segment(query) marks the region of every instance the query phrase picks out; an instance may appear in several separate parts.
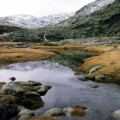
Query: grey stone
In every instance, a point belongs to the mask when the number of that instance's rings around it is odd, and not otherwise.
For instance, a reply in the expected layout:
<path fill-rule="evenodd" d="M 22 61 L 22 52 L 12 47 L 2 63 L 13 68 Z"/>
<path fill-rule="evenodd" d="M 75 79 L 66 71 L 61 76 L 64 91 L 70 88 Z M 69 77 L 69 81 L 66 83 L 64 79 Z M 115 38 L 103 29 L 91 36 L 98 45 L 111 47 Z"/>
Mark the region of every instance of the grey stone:
<path fill-rule="evenodd" d="M 14 82 L 10 82 L 6 84 L 2 87 L 1 92 L 1 94 L 11 95 L 18 96 L 25 94 L 25 90 L 15 83 Z"/>
<path fill-rule="evenodd" d="M 71 114 L 73 110 L 73 108 L 69 107 L 68 108 L 64 108 L 63 111 L 64 112 L 66 116 L 71 117 L 72 114 Z"/>
<path fill-rule="evenodd" d="M 107 119 L 112 120 L 120 120 L 120 110 L 115 110 L 117 111 L 113 112 L 111 116 L 109 116 L 111 117 Z"/>
<path fill-rule="evenodd" d="M 23 110 L 24 109 L 26 109 L 24 106 L 20 105 L 17 106 L 17 111 L 19 112 Z"/>
<path fill-rule="evenodd" d="M 79 80 L 84 81 L 88 81 L 89 79 L 88 75 L 80 75 L 76 78 Z"/>
<path fill-rule="evenodd" d="M 37 89 L 37 94 L 38 92 L 40 96 L 44 96 L 47 92 L 48 90 L 52 88 L 53 87 L 46 85 L 48 86 L 41 86 L 41 87 L 38 91 Z"/>
<path fill-rule="evenodd" d="M 58 108 L 53 108 L 49 110 L 43 115 L 46 116 L 52 117 L 55 116 L 59 116 L 64 115 L 64 113 L 62 109 Z"/>
<path fill-rule="evenodd" d="M 107 78 L 106 77 L 105 75 L 98 75 L 96 76 L 95 77 L 95 81 L 98 82 L 105 82 L 103 81 Z"/>
<path fill-rule="evenodd" d="M 28 109 L 24 109 L 20 111 L 17 116 L 17 120 L 20 120 L 24 118 L 28 118 L 34 116 L 35 116 L 34 112 Z"/>
<path fill-rule="evenodd" d="M 90 69 L 90 70 L 89 74 L 93 73 L 101 69 L 103 67 L 100 65 L 98 65 L 94 67 Z"/>

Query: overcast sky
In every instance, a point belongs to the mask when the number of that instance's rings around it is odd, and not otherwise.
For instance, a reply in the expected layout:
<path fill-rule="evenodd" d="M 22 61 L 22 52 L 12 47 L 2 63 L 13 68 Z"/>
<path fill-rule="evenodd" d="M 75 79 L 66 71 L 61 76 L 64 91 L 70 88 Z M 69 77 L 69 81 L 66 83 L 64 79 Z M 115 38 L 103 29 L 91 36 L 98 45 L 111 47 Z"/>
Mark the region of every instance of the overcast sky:
<path fill-rule="evenodd" d="M 0 0 L 0 17 L 8 16 L 13 15 L 21 14 L 25 14 L 37 16 L 44 16 L 52 14 L 62 13 L 67 12 L 76 11 L 78 10 L 85 5 L 95 0 Z"/>

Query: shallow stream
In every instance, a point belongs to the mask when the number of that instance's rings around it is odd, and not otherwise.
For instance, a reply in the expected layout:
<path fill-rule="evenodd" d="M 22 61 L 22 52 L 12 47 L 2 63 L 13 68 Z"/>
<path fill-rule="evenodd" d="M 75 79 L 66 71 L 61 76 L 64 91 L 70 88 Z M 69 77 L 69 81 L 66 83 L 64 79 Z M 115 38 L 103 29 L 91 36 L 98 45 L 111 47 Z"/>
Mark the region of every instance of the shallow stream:
<path fill-rule="evenodd" d="M 16 81 L 21 81 L 36 80 L 41 82 L 42 84 L 47 85 L 51 85 L 52 89 L 48 91 L 48 93 L 44 96 L 42 98 L 46 105 L 42 108 L 35 110 L 36 115 L 40 115 L 44 113 L 46 111 L 51 108 L 58 107 L 62 108 L 69 107 L 75 105 L 79 105 L 87 107 L 87 113 L 85 117 L 79 117 L 69 116 L 59 117 L 60 120 L 106 120 L 110 114 L 114 111 L 118 109 L 120 109 L 120 86 L 115 85 L 113 84 L 109 84 L 95 83 L 91 81 L 87 81 L 85 82 L 77 80 L 72 70 L 66 67 L 62 66 L 57 63 L 55 63 L 47 61 L 44 61 L 40 62 L 29 62 L 13 64 L 3 67 L 0 70 L 0 82 L 9 82 L 9 78 L 14 76 L 15 78 L 16 76 Z M 97 85 L 100 87 L 96 88 L 92 88 Z"/>

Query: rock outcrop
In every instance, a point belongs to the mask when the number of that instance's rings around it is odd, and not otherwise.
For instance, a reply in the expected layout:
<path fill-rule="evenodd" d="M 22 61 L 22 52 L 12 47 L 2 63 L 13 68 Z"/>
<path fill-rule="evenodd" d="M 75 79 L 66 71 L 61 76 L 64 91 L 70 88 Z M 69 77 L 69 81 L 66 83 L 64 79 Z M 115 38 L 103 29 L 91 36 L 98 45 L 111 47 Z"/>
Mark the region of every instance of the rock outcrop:
<path fill-rule="evenodd" d="M 41 86 L 42 84 L 36 81 L 29 81 L 27 82 L 10 82 L 6 84 L 5 83 L 1 83 L 0 98 L 0 120 L 7 120 L 15 116 L 17 116 L 16 120 L 22 120 L 24 118 L 28 118 L 36 115 L 34 113 L 33 111 L 30 111 L 44 106 L 44 103 L 41 97 L 41 93 L 37 92 L 41 90 L 42 91 L 42 95 L 45 95 L 47 92 L 51 87 L 52 86 Z"/>

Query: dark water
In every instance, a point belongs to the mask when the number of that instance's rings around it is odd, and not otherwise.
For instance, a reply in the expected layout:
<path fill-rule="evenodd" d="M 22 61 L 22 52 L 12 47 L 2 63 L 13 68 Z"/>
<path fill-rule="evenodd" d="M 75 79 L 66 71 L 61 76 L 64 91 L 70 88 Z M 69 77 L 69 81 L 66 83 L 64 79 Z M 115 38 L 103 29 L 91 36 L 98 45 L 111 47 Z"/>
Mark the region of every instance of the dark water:
<path fill-rule="evenodd" d="M 63 108 L 68 107 L 74 105 L 81 105 L 87 107 L 87 113 L 85 117 L 75 117 L 73 116 L 59 117 L 60 120 L 106 120 L 110 114 L 114 111 L 118 109 L 120 109 L 120 87 L 116 85 L 112 84 L 106 84 L 96 83 L 89 81 L 86 82 L 78 81 L 74 75 L 73 71 L 56 63 L 52 63 L 47 61 L 42 61 L 44 62 L 30 62 L 14 64 L 4 67 L 0 69 L 0 80 L 1 82 L 6 81 L 4 82 L 9 82 L 9 78 L 13 76 L 17 78 L 17 81 L 20 81 L 35 80 L 39 81 L 45 85 L 51 85 L 52 89 L 43 97 L 42 98 L 45 103 L 45 105 L 43 108 L 35 110 L 36 115 L 40 115 L 44 113 L 47 110 L 51 108 L 58 107 Z M 100 86 L 97 88 L 93 88 L 91 87 L 95 85 L 96 85 Z"/>

